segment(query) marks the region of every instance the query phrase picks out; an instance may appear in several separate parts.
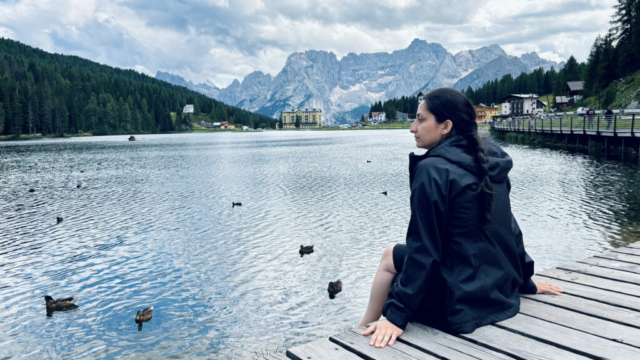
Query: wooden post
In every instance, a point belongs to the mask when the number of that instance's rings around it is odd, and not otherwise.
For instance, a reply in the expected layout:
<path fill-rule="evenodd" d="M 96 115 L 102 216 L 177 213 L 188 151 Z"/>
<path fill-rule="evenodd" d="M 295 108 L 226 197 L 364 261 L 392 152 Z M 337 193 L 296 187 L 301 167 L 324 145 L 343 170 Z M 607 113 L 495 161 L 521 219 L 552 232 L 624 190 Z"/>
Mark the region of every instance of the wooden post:
<path fill-rule="evenodd" d="M 570 133 L 573 134 L 573 117 L 571 117 L 570 120 Z"/>
<path fill-rule="evenodd" d="M 614 116 L 614 136 L 617 136 L 616 131 L 617 120 L 617 116 Z"/>
<path fill-rule="evenodd" d="M 591 145 L 590 147 L 591 141 L 591 135 L 588 135 L 588 153 L 590 156 Z M 583 126 L 584 128 L 584 124 L 583 122 Z"/>
<path fill-rule="evenodd" d="M 634 132 L 635 118 L 635 114 L 632 114 L 631 132 L 631 136 L 634 137 Z"/>
<path fill-rule="evenodd" d="M 622 144 L 621 161 L 624 162 L 624 140 L 626 139 L 622 138 Z"/>
<path fill-rule="evenodd" d="M 562 119 L 560 119 L 560 133 L 562 134 L 563 133 L 562 128 Z"/>
<path fill-rule="evenodd" d="M 607 141 L 608 139 L 609 138 L 605 137 L 605 160 L 607 159 L 608 143 Z"/>
<path fill-rule="evenodd" d="M 600 116 L 598 116 L 597 119 L 596 130 L 596 134 L 599 135 L 600 135 L 599 126 L 600 120 Z M 615 129 L 614 132 L 615 134 Z"/>

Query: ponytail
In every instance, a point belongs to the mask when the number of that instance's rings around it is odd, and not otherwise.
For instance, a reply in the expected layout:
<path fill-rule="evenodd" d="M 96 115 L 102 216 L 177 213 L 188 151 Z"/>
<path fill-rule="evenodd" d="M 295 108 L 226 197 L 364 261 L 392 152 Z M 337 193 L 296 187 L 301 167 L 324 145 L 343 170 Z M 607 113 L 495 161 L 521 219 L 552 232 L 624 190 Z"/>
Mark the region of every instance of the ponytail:
<path fill-rule="evenodd" d="M 476 193 L 479 205 L 481 222 L 486 226 L 490 226 L 492 221 L 493 188 L 488 173 L 488 162 L 485 148 L 483 142 L 478 134 L 478 129 L 476 119 L 476 112 L 468 98 L 460 91 L 450 88 L 442 88 L 431 91 L 422 100 L 425 101 L 427 109 L 435 116 L 436 121 L 440 124 L 447 120 L 451 120 L 453 124 L 453 130 L 451 135 L 461 135 L 467 140 L 469 153 L 474 156 L 477 172 L 480 182 L 478 190 Z"/>

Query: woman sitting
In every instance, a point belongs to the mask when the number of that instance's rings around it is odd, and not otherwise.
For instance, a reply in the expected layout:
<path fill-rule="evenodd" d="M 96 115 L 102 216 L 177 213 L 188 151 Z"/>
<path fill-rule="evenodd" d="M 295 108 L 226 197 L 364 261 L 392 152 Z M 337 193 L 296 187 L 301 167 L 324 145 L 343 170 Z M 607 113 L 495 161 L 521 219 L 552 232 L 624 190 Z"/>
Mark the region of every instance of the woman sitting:
<path fill-rule="evenodd" d="M 512 167 L 512 159 L 491 140 L 483 141 L 478 135 L 475 110 L 469 100 L 459 91 L 447 87 L 430 92 L 422 99 L 410 131 L 414 135 L 417 147 L 429 150 L 425 155 L 410 155 L 409 164 L 411 215 L 405 245 L 394 245 L 385 250 L 373 283 L 368 306 L 360 327 L 378 320 L 383 313 L 387 319 L 373 324 L 364 332 L 365 336 L 373 333 L 370 344 L 379 347 L 393 345 L 411 320 L 451 333 L 469 333 L 481 326 L 498 322 L 514 316 L 519 312 L 519 294 L 547 293 L 559 295 L 562 289 L 547 283 L 533 283 L 534 263 L 525 251 L 521 231 L 512 213 L 509 199 L 510 185 L 508 174 Z"/>

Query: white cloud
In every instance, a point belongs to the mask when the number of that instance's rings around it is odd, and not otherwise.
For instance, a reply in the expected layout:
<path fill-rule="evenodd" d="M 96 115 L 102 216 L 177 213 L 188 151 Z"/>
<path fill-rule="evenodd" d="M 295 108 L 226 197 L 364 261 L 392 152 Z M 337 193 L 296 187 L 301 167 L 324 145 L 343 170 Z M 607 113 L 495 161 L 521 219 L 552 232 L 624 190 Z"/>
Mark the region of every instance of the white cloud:
<path fill-rule="evenodd" d="M 616 0 L 548 0 L 543 2 L 526 0 L 342 0 L 155 0 L 9 0 L 0 3 L 0 36 L 8 37 L 49 51 L 77 55 L 113 66 L 136 69 L 152 75 L 159 70 L 175 73 L 195 82 L 210 80 L 219 86 L 226 86 L 235 78 L 241 79 L 250 72 L 257 70 L 275 75 L 280 71 L 291 52 L 313 49 L 333 52 L 340 58 L 351 52 L 390 52 L 407 47 L 414 38 L 440 43 L 451 52 L 497 43 L 512 55 L 535 51 L 545 58 L 558 61 L 565 60 L 572 54 L 580 61 L 584 61 L 596 36 L 607 31 Z"/>

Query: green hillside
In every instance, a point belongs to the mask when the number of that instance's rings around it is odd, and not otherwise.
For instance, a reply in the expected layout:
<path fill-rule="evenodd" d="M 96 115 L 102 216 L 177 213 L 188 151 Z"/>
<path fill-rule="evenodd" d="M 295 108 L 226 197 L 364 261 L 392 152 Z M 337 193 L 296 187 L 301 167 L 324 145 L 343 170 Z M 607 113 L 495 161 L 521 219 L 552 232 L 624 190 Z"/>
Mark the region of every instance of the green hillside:
<path fill-rule="evenodd" d="M 241 125 L 255 127 L 265 124 L 275 128 L 276 120 L 266 116 L 252 113 L 220 102 L 183 87 L 170 84 L 132 70 L 126 70 L 103 65 L 75 56 L 54 54 L 8 39 L 0 38 L 0 135 L 41 134 L 53 134 L 58 135 L 83 133 L 104 134 L 153 133 L 172 131 L 189 126 L 189 117 L 181 115 L 181 109 L 187 104 L 194 104 L 195 114 L 199 119 L 203 116 L 212 121 L 229 121 Z M 170 112 L 176 112 L 179 116 L 172 118 Z"/>

